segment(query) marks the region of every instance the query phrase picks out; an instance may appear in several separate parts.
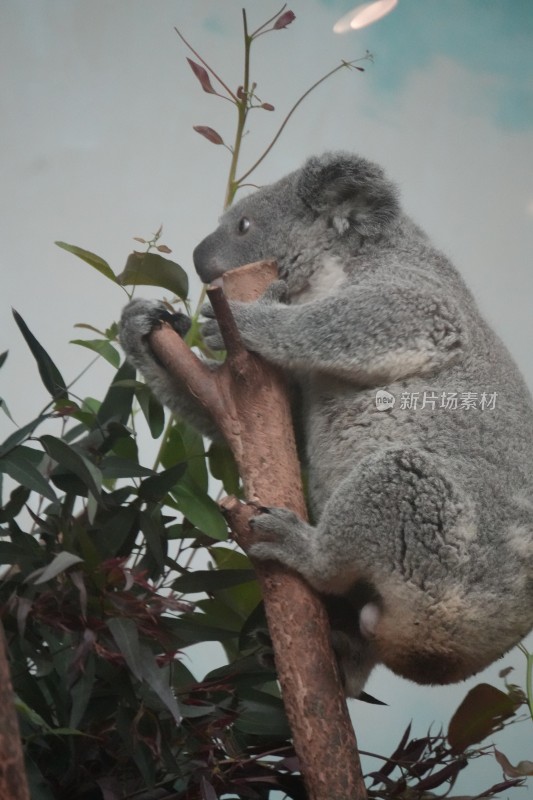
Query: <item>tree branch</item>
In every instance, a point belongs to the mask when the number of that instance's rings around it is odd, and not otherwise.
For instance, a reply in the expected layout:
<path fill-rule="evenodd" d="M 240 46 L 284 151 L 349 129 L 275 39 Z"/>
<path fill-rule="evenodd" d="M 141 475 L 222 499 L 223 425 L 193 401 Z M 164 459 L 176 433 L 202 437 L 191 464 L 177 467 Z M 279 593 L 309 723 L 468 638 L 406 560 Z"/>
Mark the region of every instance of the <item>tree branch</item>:
<path fill-rule="evenodd" d="M 14 698 L 9 669 L 3 626 L 0 621 L 0 798 L 5 798 L 11 800 L 31 800 L 26 779 L 25 769 L 17 716 L 14 704 Z"/>
<path fill-rule="evenodd" d="M 306 510 L 292 425 L 289 400 L 280 371 L 243 347 L 226 298 L 244 301 L 255 300 L 278 275 L 274 262 L 259 262 L 224 274 L 224 291 L 212 288 L 208 292 L 228 350 L 226 362 L 214 373 L 203 365 L 169 326 L 153 331 L 150 342 L 153 351 L 166 367 L 208 409 L 233 451 L 243 482 L 247 505 L 228 497 L 222 505 L 236 539 L 245 551 L 253 536 L 248 523 L 254 512 L 254 504 L 288 507 L 306 519 Z M 278 563 L 255 561 L 254 565 L 261 588 L 284 702 L 310 800 L 361 800 L 366 797 L 356 742 L 330 641 L 329 621 L 320 599 L 301 577 Z"/>

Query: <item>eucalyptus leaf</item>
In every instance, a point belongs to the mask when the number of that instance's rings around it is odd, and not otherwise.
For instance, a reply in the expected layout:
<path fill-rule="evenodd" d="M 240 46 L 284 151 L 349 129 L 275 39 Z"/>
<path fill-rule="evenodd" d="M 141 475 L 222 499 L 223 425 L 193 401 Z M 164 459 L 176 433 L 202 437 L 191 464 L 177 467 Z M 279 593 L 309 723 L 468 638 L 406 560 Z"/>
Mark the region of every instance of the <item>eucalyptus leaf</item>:
<path fill-rule="evenodd" d="M 178 704 L 170 686 L 169 677 L 169 669 L 159 667 L 151 650 L 147 645 L 141 643 L 140 648 L 141 652 L 139 661 L 142 677 L 150 687 L 158 696 L 170 712 L 175 720 L 176 724 L 180 724 L 181 720 L 181 716 Z"/>
<path fill-rule="evenodd" d="M 30 437 L 35 429 L 45 420 L 49 418 L 50 414 L 43 414 L 18 429 L 7 438 L 0 446 L 0 457 L 4 456 L 8 452 Z"/>
<path fill-rule="evenodd" d="M 95 352 L 101 356 L 111 364 L 116 370 L 119 366 L 120 362 L 120 354 L 116 349 L 107 339 L 87 340 L 76 339 L 71 341 L 71 343 L 80 345 Z"/>
<path fill-rule="evenodd" d="M 142 483 L 139 490 L 139 497 L 145 500 L 155 502 L 161 501 L 170 490 L 174 488 L 186 470 L 186 464 L 179 463 L 170 468 L 145 479 Z"/>
<path fill-rule="evenodd" d="M 234 724 L 237 729 L 243 732 L 255 735 L 263 735 L 281 737 L 290 737 L 291 733 L 282 701 L 270 694 L 251 688 L 249 688 L 239 693 L 240 707 L 240 713 Z"/>
<path fill-rule="evenodd" d="M 221 481 L 227 494 L 232 495 L 238 494 L 239 490 L 239 473 L 235 459 L 229 447 L 223 442 L 213 442 L 210 447 L 208 453 L 210 470 L 213 477 Z"/>
<path fill-rule="evenodd" d="M 33 573 L 34 577 L 30 582 L 36 585 L 44 583 L 54 578 L 71 567 L 76 564 L 82 563 L 83 559 L 76 555 L 63 550 L 45 567 L 37 571 L 37 573 Z"/>
<path fill-rule="evenodd" d="M 107 620 L 107 625 L 128 667 L 132 673 L 138 680 L 142 680 L 141 657 L 141 653 L 137 626 L 133 620 L 123 617 L 114 617 Z"/>
<path fill-rule="evenodd" d="M 135 368 L 125 361 L 116 373 L 112 382 L 104 398 L 97 411 L 96 418 L 95 427 L 99 427 L 111 420 L 117 421 L 126 426 L 131 412 L 134 393 L 134 384 L 125 385 L 118 385 L 123 381 L 133 381 L 135 377 Z"/>
<path fill-rule="evenodd" d="M 95 654 L 90 652 L 84 663 L 78 679 L 71 688 L 70 693 L 72 701 L 69 724 L 69 728 L 62 731 L 64 733 L 69 733 L 78 728 L 87 709 L 91 701 L 94 689 L 95 673 Z"/>
<path fill-rule="evenodd" d="M 180 265 L 155 253 L 144 253 L 134 252 L 128 257 L 125 268 L 117 277 L 117 281 L 122 285 L 151 285 L 166 289 L 172 292 L 183 300 L 187 299 L 188 291 L 188 276 Z"/>
<path fill-rule="evenodd" d="M 102 475 L 101 471 L 76 449 L 66 443 L 60 439 L 50 435 L 45 435 L 39 438 L 45 450 L 51 458 L 68 471 L 77 476 L 92 494 L 96 497 L 100 497 L 100 490 L 102 482 Z"/>
<path fill-rule="evenodd" d="M 14 480 L 21 485 L 41 495 L 52 502 L 57 500 L 56 495 L 48 481 L 31 462 L 25 456 L 21 451 L 21 448 L 16 448 L 0 459 L 0 472 L 6 473 Z"/>
<path fill-rule="evenodd" d="M 13 423 L 15 421 L 14 420 L 4 399 L 0 397 L 0 407 L 9 418 Z"/>
<path fill-rule="evenodd" d="M 139 522 L 140 528 L 145 538 L 147 551 L 151 556 L 157 567 L 158 575 L 162 575 L 164 568 L 164 560 L 166 553 L 166 546 L 165 529 L 161 519 L 161 514 L 151 514 L 144 511 L 139 514 Z M 152 572 L 150 569 L 151 578 L 157 577 Z"/>
<path fill-rule="evenodd" d="M 13 316 L 37 363 L 40 376 L 45 387 L 54 399 L 63 398 L 68 398 L 68 393 L 64 379 L 49 355 L 30 330 L 25 322 L 19 313 L 13 309 Z"/>
<path fill-rule="evenodd" d="M 150 468 L 145 467 L 130 459 L 112 455 L 107 455 L 100 464 L 104 478 L 109 479 L 113 479 L 135 477 L 147 477 L 154 474 Z"/>
<path fill-rule="evenodd" d="M 192 593 L 200 592 L 213 593 L 249 582 L 255 580 L 255 571 L 252 569 L 240 570 L 242 569 L 230 569 L 226 570 L 196 570 L 184 573 L 172 583 L 172 588 L 177 591 L 184 593 Z"/>
<path fill-rule="evenodd" d="M 226 522 L 218 506 L 207 493 L 198 487 L 190 480 L 182 480 L 172 491 L 172 495 L 176 502 L 177 508 L 201 531 L 214 539 L 225 540 L 227 536 L 227 527 Z"/>
<path fill-rule="evenodd" d="M 148 424 L 153 439 L 159 438 L 164 429 L 165 420 L 165 416 L 163 407 L 146 384 L 138 384 L 136 390 L 136 396 L 143 414 Z"/>
<path fill-rule="evenodd" d="M 16 518 L 26 503 L 30 495 L 30 490 L 23 486 L 20 485 L 14 488 L 7 503 L 0 509 L 0 523 L 8 522 Z"/>
<path fill-rule="evenodd" d="M 117 282 L 117 279 L 113 271 L 109 265 L 105 260 L 91 252 L 74 245 L 71 245 L 61 241 L 56 241 L 55 244 L 59 247 L 75 255 L 82 260 L 87 263 L 113 282 Z"/>

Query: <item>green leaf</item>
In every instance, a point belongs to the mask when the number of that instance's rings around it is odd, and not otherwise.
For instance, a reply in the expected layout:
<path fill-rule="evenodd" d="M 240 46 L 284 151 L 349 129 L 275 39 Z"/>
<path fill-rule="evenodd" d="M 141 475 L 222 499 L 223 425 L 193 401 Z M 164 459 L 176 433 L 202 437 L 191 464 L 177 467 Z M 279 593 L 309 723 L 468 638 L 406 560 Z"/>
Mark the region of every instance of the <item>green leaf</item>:
<path fill-rule="evenodd" d="M 90 702 L 93 694 L 95 678 L 95 657 L 93 653 L 89 653 L 79 677 L 75 684 L 71 688 L 70 693 L 72 701 L 69 724 L 69 728 L 62 731 L 64 733 L 69 733 L 73 732 L 78 733 L 77 729 Z"/>
<path fill-rule="evenodd" d="M 114 420 L 126 425 L 130 416 L 134 393 L 134 385 L 125 386 L 115 385 L 124 380 L 132 381 L 135 377 L 135 368 L 125 361 L 117 372 L 97 412 L 95 427 L 100 427 L 110 420 Z"/>
<path fill-rule="evenodd" d="M 158 569 L 158 575 L 163 574 L 165 554 L 163 550 L 163 542 L 166 546 L 165 530 L 160 514 L 152 515 L 144 511 L 139 515 L 139 526 L 145 538 L 147 550 L 152 557 Z M 152 578 L 156 577 L 151 573 Z"/>
<path fill-rule="evenodd" d="M 252 569 L 230 569 L 226 570 L 196 570 L 183 574 L 172 583 L 172 588 L 177 591 L 184 593 L 192 593 L 200 592 L 213 593 L 249 582 L 255 580 L 255 571 Z"/>
<path fill-rule="evenodd" d="M 140 643 L 141 656 L 139 662 L 143 678 L 150 687 L 158 696 L 172 715 L 177 725 L 181 723 L 181 716 L 178 704 L 170 687 L 169 676 L 170 671 L 168 667 L 162 668 L 159 667 L 152 652 L 147 645 Z"/>
<path fill-rule="evenodd" d="M 163 406 L 156 398 L 151 390 L 144 384 L 138 384 L 135 393 L 141 409 L 150 429 L 151 434 L 154 439 L 159 438 L 164 429 L 165 417 Z"/>
<path fill-rule="evenodd" d="M 241 552 L 223 547 L 215 547 L 211 549 L 210 553 L 216 564 L 218 569 L 222 570 L 226 569 L 241 570 L 245 570 L 250 569 L 250 561 L 247 555 Z"/>
<path fill-rule="evenodd" d="M 44 583 L 54 578 L 74 565 L 83 562 L 83 559 L 76 555 L 63 550 L 45 567 L 36 571 L 33 575 L 31 582 L 36 585 Z"/>
<path fill-rule="evenodd" d="M 205 614 L 195 613 L 183 614 L 179 619 L 170 619 L 166 620 L 166 624 L 175 636 L 179 637 L 185 646 L 207 641 L 225 641 L 228 639 L 235 639 L 239 630 L 232 626 L 214 625 L 211 621 L 209 616 Z"/>
<path fill-rule="evenodd" d="M 0 471 L 8 474 L 14 480 L 21 485 L 45 497 L 52 502 L 56 501 L 57 497 L 49 483 L 38 470 L 24 455 L 21 448 L 16 448 L 2 458 L 0 458 Z"/>
<path fill-rule="evenodd" d="M 45 387 L 54 399 L 63 398 L 68 398 L 68 392 L 65 382 L 58 369 L 48 354 L 32 333 L 18 312 L 13 309 L 13 316 L 33 355 L 37 363 L 40 376 Z"/>
<path fill-rule="evenodd" d="M 30 490 L 23 486 L 17 486 L 10 494 L 10 499 L 0 510 L 0 523 L 8 522 L 17 517 L 27 501 L 30 495 Z"/>
<path fill-rule="evenodd" d="M 166 469 L 176 463 L 187 461 L 187 474 L 194 482 L 198 486 L 207 492 L 209 484 L 203 437 L 191 426 L 180 420 L 174 424 L 170 430 L 161 452 L 161 463 Z"/>
<path fill-rule="evenodd" d="M 6 439 L 0 446 L 0 457 L 4 456 L 22 442 L 29 438 L 35 429 L 42 422 L 50 417 L 50 414 L 45 414 L 38 417 L 17 430 Z"/>
<path fill-rule="evenodd" d="M 137 624 L 131 619 L 120 617 L 114 617 L 107 620 L 107 625 L 119 649 L 125 660 L 128 667 L 132 673 L 139 681 L 142 680 L 141 659 L 141 655 Z"/>
<path fill-rule="evenodd" d="M 27 717 L 28 721 L 43 729 L 49 726 L 53 723 L 53 712 L 46 700 L 39 680 L 27 670 L 20 670 L 13 674 L 13 683 L 15 692 L 17 697 L 15 701 L 18 713 L 23 717 Z M 33 715 L 37 715 L 37 720 Z"/>
<path fill-rule="evenodd" d="M 4 352 L 0 354 L 0 368 L 2 367 L 5 362 L 8 355 L 8 351 L 4 351 Z"/>
<path fill-rule="evenodd" d="M 28 555 L 25 549 L 17 545 L 10 543 L 11 542 L 0 541 L 0 565 L 13 564 L 17 564 L 27 559 Z"/>
<path fill-rule="evenodd" d="M 122 285 L 151 285 L 166 289 L 172 292 L 182 299 L 186 300 L 188 293 L 188 278 L 186 273 L 180 265 L 155 253 L 144 253 L 134 252 L 128 257 L 124 271 L 117 276 L 117 281 Z"/>
<path fill-rule="evenodd" d="M 238 658 L 229 663 L 208 672 L 204 678 L 204 682 L 215 683 L 224 683 L 229 680 L 238 689 L 248 689 L 258 685 L 262 685 L 275 679 L 276 675 L 274 666 L 268 667 L 263 665 L 258 659 L 256 654 Z"/>
<path fill-rule="evenodd" d="M 212 538 L 222 540 L 227 539 L 227 526 L 224 518 L 218 506 L 204 491 L 199 488 L 190 480 L 184 479 L 173 489 L 171 493 L 176 502 L 177 507 L 193 525 Z"/>
<path fill-rule="evenodd" d="M 0 397 L 0 407 L 14 424 L 14 420 L 10 412 L 6 403 L 3 398 Z"/>
<path fill-rule="evenodd" d="M 77 339 L 70 342 L 87 348 L 97 353 L 110 363 L 116 370 L 120 364 L 120 354 L 115 348 L 107 339 L 99 340 L 81 340 Z"/>
<path fill-rule="evenodd" d="M 48 455 L 62 467 L 76 475 L 94 496 L 99 498 L 102 481 L 102 474 L 100 470 L 78 451 L 60 439 L 50 435 L 45 435 L 39 438 L 43 446 Z"/>
<path fill-rule="evenodd" d="M 97 528 L 90 532 L 90 542 L 96 548 L 101 560 L 130 553 L 138 531 L 137 510 L 132 504 L 121 506 L 113 513 L 108 515 L 103 523 L 99 518 Z"/>
<path fill-rule="evenodd" d="M 230 449 L 225 443 L 216 442 L 211 444 L 208 453 L 210 470 L 213 477 L 221 481 L 226 492 L 230 495 L 236 495 L 239 491 L 239 474 L 236 462 Z"/>
<path fill-rule="evenodd" d="M 117 282 L 117 278 L 109 265 L 105 260 L 91 252 L 76 246 L 60 241 L 56 241 L 55 244 L 59 247 L 73 254 L 90 265 L 106 277 L 115 282 Z"/>
<path fill-rule="evenodd" d="M 109 479 L 136 477 L 146 477 L 154 475 L 153 470 L 140 465 L 135 461 L 128 458 L 124 458 L 112 455 L 107 455 L 101 463 L 101 468 L 104 478 Z"/>
<path fill-rule="evenodd" d="M 139 491 L 139 497 L 146 501 L 158 502 L 162 500 L 170 490 L 174 488 L 186 470 L 186 464 L 180 463 L 170 468 L 145 479 L 141 484 Z"/>
<path fill-rule="evenodd" d="M 248 689 L 239 695 L 239 714 L 234 723 L 236 728 L 243 732 L 257 736 L 264 735 L 269 736 L 290 737 L 291 734 L 282 701 L 268 693 L 252 689 Z"/>
<path fill-rule="evenodd" d="M 50 788 L 50 784 L 43 776 L 38 766 L 31 758 L 27 757 L 25 760 L 26 775 L 32 800 L 55 800 L 54 794 Z"/>

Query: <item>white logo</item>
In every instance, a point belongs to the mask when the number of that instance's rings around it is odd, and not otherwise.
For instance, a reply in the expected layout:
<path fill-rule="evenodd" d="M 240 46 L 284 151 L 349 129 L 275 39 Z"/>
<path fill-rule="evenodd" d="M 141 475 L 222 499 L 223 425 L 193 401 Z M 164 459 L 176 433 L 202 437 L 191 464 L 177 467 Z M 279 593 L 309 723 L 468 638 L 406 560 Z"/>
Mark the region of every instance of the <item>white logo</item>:
<path fill-rule="evenodd" d="M 375 399 L 376 407 L 378 411 L 385 411 L 393 408 L 395 403 L 395 399 L 394 395 L 384 390 L 378 390 Z"/>

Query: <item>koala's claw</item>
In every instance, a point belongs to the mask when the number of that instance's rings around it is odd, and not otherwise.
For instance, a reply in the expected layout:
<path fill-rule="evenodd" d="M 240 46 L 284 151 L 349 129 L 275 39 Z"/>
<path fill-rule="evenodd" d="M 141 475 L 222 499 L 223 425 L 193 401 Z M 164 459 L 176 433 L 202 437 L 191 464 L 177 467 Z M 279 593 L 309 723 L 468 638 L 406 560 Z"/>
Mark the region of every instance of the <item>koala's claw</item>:
<path fill-rule="evenodd" d="M 275 281 L 269 285 L 261 297 L 260 297 L 258 302 L 267 304 L 272 303 L 280 303 L 287 304 L 289 300 L 289 295 L 288 286 L 285 280 L 280 280 Z"/>
<path fill-rule="evenodd" d="M 293 512 L 285 508 L 271 507 L 260 507 L 260 513 L 250 519 L 250 525 L 254 531 L 264 540 L 281 538 L 289 534 L 291 529 L 300 526 L 302 522 L 298 516 Z"/>
<path fill-rule="evenodd" d="M 168 322 L 182 337 L 186 334 L 191 324 L 189 318 L 181 312 L 171 313 L 163 302 L 156 300 L 134 299 L 123 309 L 120 325 L 121 335 L 132 335 L 143 338 L 149 336 L 151 332 L 163 322 Z"/>
<path fill-rule="evenodd" d="M 161 321 L 168 322 L 171 326 L 182 338 L 187 334 L 191 327 L 191 321 L 189 317 L 181 312 L 172 313 L 165 311 L 164 315 L 160 316 Z"/>

